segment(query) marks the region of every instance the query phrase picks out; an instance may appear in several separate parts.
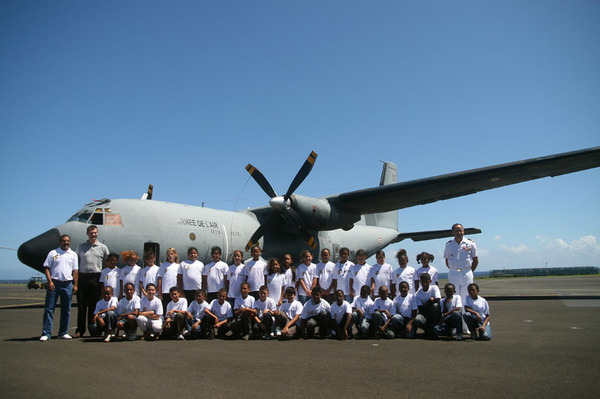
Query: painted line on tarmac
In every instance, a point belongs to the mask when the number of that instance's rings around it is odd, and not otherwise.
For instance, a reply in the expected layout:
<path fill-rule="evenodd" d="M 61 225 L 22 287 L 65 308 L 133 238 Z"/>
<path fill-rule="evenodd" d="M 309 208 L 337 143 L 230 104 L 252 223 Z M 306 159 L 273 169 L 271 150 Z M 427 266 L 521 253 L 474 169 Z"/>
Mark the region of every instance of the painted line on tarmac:
<path fill-rule="evenodd" d="M 15 309 L 19 308 L 35 306 L 43 305 L 46 303 L 44 302 L 36 302 L 34 303 L 22 304 L 4 305 L 0 306 L 0 309 L 4 309 L 9 308 Z"/>

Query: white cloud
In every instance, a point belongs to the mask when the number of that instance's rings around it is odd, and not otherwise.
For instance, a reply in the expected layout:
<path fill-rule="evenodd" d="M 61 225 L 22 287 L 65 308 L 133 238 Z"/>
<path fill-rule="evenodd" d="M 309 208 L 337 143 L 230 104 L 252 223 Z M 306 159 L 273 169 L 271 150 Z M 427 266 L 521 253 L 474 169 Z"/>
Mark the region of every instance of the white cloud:
<path fill-rule="evenodd" d="M 494 238 L 495 241 L 501 241 L 502 239 L 502 237 L 498 235 L 495 235 Z"/>
<path fill-rule="evenodd" d="M 532 251 L 524 244 L 519 244 L 518 246 L 514 247 L 509 246 L 501 243 L 500 248 L 511 253 L 515 255 L 519 255 Z"/>
<path fill-rule="evenodd" d="M 563 252 L 578 253 L 585 253 L 588 255 L 600 255 L 600 244 L 595 236 L 591 235 L 588 235 L 568 242 L 561 238 L 554 238 L 542 236 L 537 236 L 535 237 L 541 245 L 548 251 L 553 252 L 559 250 Z"/>

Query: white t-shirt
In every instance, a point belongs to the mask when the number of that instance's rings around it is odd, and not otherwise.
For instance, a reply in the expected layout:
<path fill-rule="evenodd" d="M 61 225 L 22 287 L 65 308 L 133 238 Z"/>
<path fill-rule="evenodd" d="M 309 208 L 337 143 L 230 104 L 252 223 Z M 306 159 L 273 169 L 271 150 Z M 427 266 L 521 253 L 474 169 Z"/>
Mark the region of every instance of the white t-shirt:
<path fill-rule="evenodd" d="M 143 297 L 140 302 L 140 312 L 153 311 L 155 315 L 159 315 L 161 320 L 163 315 L 163 310 L 162 301 L 158 297 L 154 297 L 151 301 L 147 297 Z"/>
<path fill-rule="evenodd" d="M 421 306 L 424 304 L 432 297 L 436 299 L 441 299 L 441 294 L 438 286 L 434 284 L 430 284 L 428 291 L 423 291 L 422 287 L 414 294 L 413 307 L 414 310 L 417 310 L 419 306 Z"/>
<path fill-rule="evenodd" d="M 243 269 L 243 273 L 245 281 L 249 282 L 251 292 L 258 291 L 261 286 L 264 285 L 264 277 L 266 269 L 266 263 L 260 259 L 256 261 L 251 260 L 246 263 Z"/>
<path fill-rule="evenodd" d="M 475 311 L 479 313 L 483 321 L 490 313 L 490 311 L 488 303 L 485 299 L 480 296 L 479 295 L 475 301 L 469 295 L 465 300 L 464 306 L 470 308 Z M 459 295 L 454 295 L 457 296 Z"/>
<path fill-rule="evenodd" d="M 241 293 L 240 287 L 242 282 L 244 282 L 244 278 L 243 271 L 244 266 L 245 265 L 241 264 L 237 266 L 233 264 L 229 266 L 227 277 L 228 276 L 229 287 L 228 294 L 228 298 L 237 298 Z"/>
<path fill-rule="evenodd" d="M 328 302 L 322 299 L 321 299 L 319 303 L 315 304 L 312 299 L 304 304 L 301 314 L 301 319 L 307 319 L 316 316 L 320 313 L 325 312 L 330 312 L 330 306 Z"/>
<path fill-rule="evenodd" d="M 218 318 L 219 322 L 233 317 L 233 312 L 230 303 L 225 300 L 223 304 L 219 304 L 218 299 L 214 299 L 210 305 L 210 311 Z"/>
<path fill-rule="evenodd" d="M 203 300 L 202 303 L 198 303 L 195 299 L 189 306 L 187 310 L 192 314 L 193 318 L 197 320 L 201 320 L 205 315 L 205 310 L 209 309 L 210 311 L 210 306 L 207 302 Z"/>
<path fill-rule="evenodd" d="M 220 289 L 226 287 L 224 282 L 228 272 L 229 267 L 224 261 L 220 261 L 218 262 L 212 262 L 206 265 L 203 271 L 203 276 L 207 276 L 207 287 L 205 287 L 206 291 L 210 293 L 218 292 Z"/>
<path fill-rule="evenodd" d="M 157 283 L 157 275 L 159 267 L 155 265 L 147 266 L 141 269 L 138 275 L 138 282 L 141 282 L 144 289 L 150 283 L 155 284 L 158 288 Z"/>
<path fill-rule="evenodd" d="M 428 273 L 431 277 L 431 284 L 436 285 L 437 285 L 438 279 L 438 270 L 434 267 L 430 265 L 430 266 L 426 268 L 424 267 L 420 267 L 420 268 L 416 270 L 416 274 L 414 279 L 415 281 L 419 281 L 421 274 L 426 273 Z"/>
<path fill-rule="evenodd" d="M 108 301 L 101 299 L 96 303 L 96 307 L 94 311 L 94 315 L 95 314 L 101 311 L 109 308 L 114 306 L 115 310 L 118 305 L 118 301 L 116 297 L 112 296 Z"/>
<path fill-rule="evenodd" d="M 254 309 L 255 299 L 254 297 L 249 295 L 245 298 L 244 298 L 240 295 L 235 299 L 234 306 L 234 310 L 240 309 L 243 308 Z"/>
<path fill-rule="evenodd" d="M 47 256 L 43 266 L 50 269 L 50 275 L 51 279 L 61 281 L 73 281 L 73 271 L 78 270 L 78 257 L 74 250 L 69 249 L 65 251 L 59 248 L 50 251 Z"/>
<path fill-rule="evenodd" d="M 343 317 L 347 314 L 352 314 L 352 307 L 348 302 L 344 300 L 341 305 L 337 305 L 337 301 L 332 304 L 330 308 L 330 312 L 332 319 L 335 319 L 336 323 L 340 323 L 343 319 Z"/>
<path fill-rule="evenodd" d="M 390 285 L 393 272 L 391 265 L 387 264 L 388 263 L 380 264 L 376 263 L 371 267 L 368 278 L 368 283 L 370 284 L 372 279 L 374 280 L 375 284 L 373 295 L 377 297 L 379 288 L 384 285 L 390 288 Z"/>
<path fill-rule="evenodd" d="M 168 294 L 171 287 L 177 287 L 177 275 L 179 268 L 179 263 L 171 263 L 165 262 L 161 264 L 161 265 L 157 273 L 157 278 L 162 278 L 162 283 L 161 289 L 163 294 Z"/>
<path fill-rule="evenodd" d="M 175 316 L 175 314 L 173 314 L 169 316 L 166 315 L 168 315 L 170 311 L 175 310 L 184 311 L 188 309 L 188 306 L 187 299 L 181 296 L 177 302 L 171 301 L 168 303 L 167 307 L 167 311 L 165 317 L 171 318 Z"/>
<path fill-rule="evenodd" d="M 284 274 L 280 273 L 275 273 L 267 275 L 267 287 L 269 291 L 269 298 L 273 299 L 277 304 L 280 299 L 284 300 L 282 296 L 282 287 L 284 287 L 286 283 L 286 279 Z"/>
<path fill-rule="evenodd" d="M 440 304 L 441 314 L 446 313 L 450 310 L 458 307 L 460 312 L 462 308 L 462 301 L 460 295 L 454 294 L 452 298 L 448 301 L 448 297 L 441 299 Z M 443 318 L 444 320 L 448 318 L 450 316 L 447 316 Z"/>
<path fill-rule="evenodd" d="M 284 274 L 285 278 L 285 288 L 291 287 L 295 288 L 296 286 L 296 281 L 294 281 L 293 277 L 293 273 L 292 268 L 290 268 L 286 270 Z"/>
<path fill-rule="evenodd" d="M 296 275 L 298 282 L 298 295 L 308 296 L 308 294 L 302 286 L 300 282 L 301 278 L 303 280 L 307 288 L 311 289 L 312 284 L 313 280 L 316 276 L 316 266 L 313 262 L 309 265 L 304 264 L 306 263 L 302 263 L 296 267 Z"/>
<path fill-rule="evenodd" d="M 135 291 L 138 296 L 140 295 L 139 279 L 138 275 L 141 269 L 140 266 L 136 265 L 131 266 L 127 265 L 120 269 L 120 273 L 119 278 L 122 283 L 123 287 L 128 283 L 132 283 L 134 285 Z"/>
<path fill-rule="evenodd" d="M 366 319 L 371 319 L 371 317 L 373 309 L 374 302 L 369 295 L 367 298 L 363 298 L 359 295 L 356 296 L 355 296 L 351 305 L 353 309 L 360 309 L 365 315 Z"/>
<path fill-rule="evenodd" d="M 194 291 L 202 289 L 202 273 L 204 268 L 204 264 L 198 260 L 192 261 L 188 259 L 181 262 L 178 270 L 178 274 L 182 276 L 183 290 Z"/>
<path fill-rule="evenodd" d="M 342 290 L 345 295 L 350 295 L 349 284 L 349 280 L 351 276 L 350 270 L 355 263 L 348 261 L 344 263 L 337 262 L 334 271 L 334 277 L 337 281 L 337 289 Z"/>
<path fill-rule="evenodd" d="M 414 284 L 416 270 L 412 267 L 407 265 L 407 266 L 403 268 L 399 267 L 393 272 L 392 281 L 396 288 L 397 296 L 400 291 L 400 283 L 404 281 L 408 283 L 409 287 L 409 293 L 413 295 L 415 291 Z"/>
<path fill-rule="evenodd" d="M 254 305 L 254 310 L 255 308 L 258 312 L 258 316 L 260 319 L 263 315 L 265 310 L 267 309 L 272 312 L 273 312 L 278 309 L 277 308 L 276 302 L 271 298 L 269 297 L 268 296 L 264 302 L 259 299 L 260 300 L 255 300 Z"/>
<path fill-rule="evenodd" d="M 129 300 L 124 296 L 118 303 L 116 312 L 118 316 L 119 315 L 132 312 L 136 310 L 141 308 L 141 302 L 139 296 L 134 294 L 131 300 Z"/>
<path fill-rule="evenodd" d="M 333 280 L 335 265 L 335 263 L 329 261 L 325 263 L 319 262 L 316 266 L 317 270 L 318 284 L 323 290 L 329 289 Z"/>
<path fill-rule="evenodd" d="M 373 311 L 380 310 L 386 310 L 392 315 L 396 314 L 395 313 L 395 307 L 393 302 L 388 296 L 385 300 L 381 298 L 376 298 L 374 302 L 373 309 Z M 386 312 L 381 312 L 385 321 L 387 321 L 387 314 L 384 313 Z"/>
<path fill-rule="evenodd" d="M 410 318 L 412 317 L 413 303 L 413 294 L 409 293 L 404 297 L 398 295 L 394 298 L 393 302 L 395 307 L 395 313 L 400 315 L 406 318 L 406 317 Z"/>
<path fill-rule="evenodd" d="M 104 268 L 101 273 L 100 278 L 100 282 L 103 283 L 104 287 L 109 287 L 109 286 L 113 288 L 113 297 L 119 298 L 120 294 L 120 283 L 119 285 L 120 277 L 120 269 L 116 267 L 114 268 Z"/>
<path fill-rule="evenodd" d="M 280 311 L 286 314 L 289 319 L 291 320 L 297 315 L 301 315 L 303 310 L 303 306 L 299 301 L 294 299 L 293 303 L 286 302 L 281 305 Z M 300 317 L 295 324 L 299 326 L 301 325 L 300 321 Z"/>
<path fill-rule="evenodd" d="M 365 285 L 371 286 L 369 278 L 371 267 L 368 263 L 362 265 L 356 264 L 351 267 L 349 271 L 349 278 L 352 278 L 353 282 L 352 283 L 355 296 L 360 296 L 360 291 L 362 286 Z"/>

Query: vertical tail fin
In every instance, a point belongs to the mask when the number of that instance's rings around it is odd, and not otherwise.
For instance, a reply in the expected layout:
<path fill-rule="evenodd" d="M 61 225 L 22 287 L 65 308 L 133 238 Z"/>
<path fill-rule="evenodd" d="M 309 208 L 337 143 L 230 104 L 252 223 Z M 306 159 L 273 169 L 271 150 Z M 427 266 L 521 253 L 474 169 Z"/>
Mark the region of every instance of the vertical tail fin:
<path fill-rule="evenodd" d="M 365 215 L 365 219 L 366 225 L 371 226 L 385 227 L 397 230 L 398 228 L 398 211 L 392 211 L 388 212 L 375 214 Z M 380 186 L 396 183 L 398 182 L 398 166 L 390 162 L 384 162 L 380 182 Z"/>

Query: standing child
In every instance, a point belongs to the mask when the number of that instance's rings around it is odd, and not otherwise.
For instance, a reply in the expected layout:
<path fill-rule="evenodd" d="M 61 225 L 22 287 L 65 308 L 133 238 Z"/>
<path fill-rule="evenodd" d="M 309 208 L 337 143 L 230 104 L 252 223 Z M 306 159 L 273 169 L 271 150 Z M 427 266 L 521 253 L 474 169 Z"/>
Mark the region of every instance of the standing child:
<path fill-rule="evenodd" d="M 297 279 L 296 268 L 294 264 L 293 259 L 291 254 L 285 254 L 282 261 L 283 269 L 285 277 L 285 289 L 289 287 L 295 288 L 297 283 Z M 285 299 L 285 291 L 284 292 L 284 301 Z"/>
<path fill-rule="evenodd" d="M 181 298 L 181 292 L 175 287 L 171 287 L 170 292 L 171 301 L 167 306 L 167 311 L 165 315 L 165 321 L 163 325 L 163 337 L 172 338 L 176 337 L 180 340 L 184 339 L 182 334 L 184 329 L 186 326 L 186 312 L 188 308 L 188 303 L 186 298 Z"/>
<path fill-rule="evenodd" d="M 190 247 L 187 253 L 188 259 L 181 262 L 178 270 L 177 281 L 177 285 L 180 292 L 183 292 L 187 303 L 191 303 L 194 299 L 196 290 L 202 289 L 202 273 L 204 268 L 204 264 L 197 260 L 198 256 L 198 250 L 194 247 Z"/>
<path fill-rule="evenodd" d="M 273 312 L 277 311 L 277 305 L 274 299 L 269 296 L 269 290 L 267 286 L 262 286 L 259 291 L 259 300 L 255 300 L 254 307 L 257 313 L 254 319 L 252 329 L 255 334 L 262 334 L 265 339 L 269 339 L 275 334 L 273 329 L 274 323 Z"/>
<path fill-rule="evenodd" d="M 471 333 L 471 339 L 491 340 L 492 336 L 490 321 L 490 313 L 489 306 L 486 300 L 478 295 L 479 291 L 479 286 L 475 282 L 468 285 L 469 296 L 465 302 L 465 313 L 463 317 Z"/>
<path fill-rule="evenodd" d="M 156 297 L 156 288 L 154 284 L 149 284 L 146 288 L 147 296 L 141 299 L 140 310 L 136 321 L 143 333 L 144 340 L 149 341 L 155 340 L 162 331 L 163 319 L 163 310 L 162 301 Z"/>
<path fill-rule="evenodd" d="M 351 338 L 352 334 L 352 307 L 348 302 L 344 300 L 344 296 L 343 291 L 337 290 L 335 295 L 336 301 L 331 305 L 330 312 L 332 320 L 332 338 L 334 337 L 339 340 Z"/>
<path fill-rule="evenodd" d="M 419 263 L 423 265 L 416 270 L 415 277 L 415 290 L 419 289 L 420 276 L 425 273 L 429 274 L 431 278 L 431 284 L 436 284 L 434 285 L 439 286 L 438 279 L 438 270 L 429 264 L 434 261 L 434 255 L 430 254 L 426 252 L 422 252 L 421 254 L 417 255 L 416 259 L 418 264 Z"/>
<path fill-rule="evenodd" d="M 222 252 L 220 247 L 214 245 L 211 249 L 212 262 L 206 265 L 203 271 L 203 280 L 202 284 L 203 288 L 207 293 L 207 299 L 209 302 L 217 298 L 217 294 L 221 288 L 227 288 L 227 275 L 229 268 L 227 264 L 221 260 L 222 258 Z"/>
<path fill-rule="evenodd" d="M 233 253 L 233 263 L 229 266 L 227 279 L 228 283 L 228 295 L 229 301 L 232 306 L 235 304 L 235 300 L 240 294 L 240 288 L 241 284 L 244 280 L 243 271 L 244 267 L 243 258 L 243 252 L 240 250 L 235 250 Z"/>
<path fill-rule="evenodd" d="M 120 300 L 117 306 L 117 317 L 115 334 L 115 338 L 119 338 L 119 330 L 125 330 L 125 339 L 132 341 L 137 340 L 137 318 L 141 304 L 140 299 L 135 293 L 135 289 L 134 285 L 130 283 L 126 283 L 124 287 L 124 292 L 125 296 Z"/>
<path fill-rule="evenodd" d="M 351 305 L 353 310 L 352 318 L 358 332 L 358 338 L 367 338 L 371 332 L 372 316 L 373 307 L 374 303 L 370 295 L 371 291 L 370 286 L 365 284 L 360 288 L 360 294 L 355 297 Z"/>
<path fill-rule="evenodd" d="M 361 290 L 364 285 L 368 285 L 371 286 L 369 277 L 372 266 L 366 263 L 366 253 L 363 249 L 359 249 L 356 253 L 357 260 L 357 264 L 351 266 L 348 273 L 349 277 L 349 291 L 352 301 L 355 297 L 360 295 Z"/>
<path fill-rule="evenodd" d="M 317 270 L 318 284 L 322 289 L 322 296 L 328 303 L 332 304 L 335 300 L 334 296 L 333 287 L 335 263 L 330 261 L 330 250 L 324 247 L 321 251 L 321 262 L 317 263 Z"/>
<path fill-rule="evenodd" d="M 159 268 L 155 263 L 156 261 L 156 257 L 153 251 L 147 251 L 144 255 L 144 261 L 145 267 L 141 269 L 138 275 L 138 282 L 139 288 L 143 296 L 147 296 L 145 289 L 146 286 L 151 283 L 156 285 L 158 288 L 157 275 Z"/>
<path fill-rule="evenodd" d="M 353 276 L 351 272 L 354 265 L 353 262 L 348 261 L 349 253 L 349 249 L 343 246 L 339 251 L 339 259 L 335 266 L 334 273 L 334 277 L 335 281 L 333 289 L 339 289 L 343 291 L 347 302 L 351 302 L 353 299 L 350 286 L 350 280 Z M 357 258 L 361 252 L 360 249 L 357 253 Z M 365 254 L 365 261 L 366 259 L 366 252 Z"/>
<path fill-rule="evenodd" d="M 384 251 L 380 250 L 376 252 L 376 258 L 377 262 L 371 268 L 369 273 L 368 280 L 371 285 L 372 294 L 376 296 L 375 293 L 379 292 L 379 288 L 383 286 L 390 287 L 392 276 L 393 271 L 391 265 L 385 263 L 385 255 Z"/>
<path fill-rule="evenodd" d="M 286 281 L 285 275 L 283 273 L 278 260 L 275 258 L 271 258 L 267 264 L 267 273 L 265 277 L 265 285 L 267 286 L 270 298 L 273 299 L 277 307 L 281 306 L 283 302 L 284 298 L 283 298 L 285 289 Z"/>
<path fill-rule="evenodd" d="M 190 333 L 189 338 L 193 339 L 200 338 L 205 338 L 212 339 L 214 335 L 214 327 L 216 317 L 210 310 L 210 306 L 206 300 L 206 294 L 204 290 L 197 290 L 195 294 L 195 300 L 190 305 L 187 310 L 186 315 L 187 316 L 186 320 Z"/>
<path fill-rule="evenodd" d="M 116 322 L 116 318 L 115 311 L 118 304 L 117 298 L 113 296 L 113 287 L 109 286 L 103 287 L 102 295 L 102 299 L 97 302 L 93 317 L 92 322 L 89 326 L 91 336 L 99 336 L 100 333 L 105 332 L 104 339 L 105 342 L 109 342 L 114 335 L 114 329 Z"/>
<path fill-rule="evenodd" d="M 101 292 L 103 292 L 104 288 L 109 287 L 113 288 L 113 295 L 117 300 L 117 302 L 121 292 L 120 287 L 120 270 L 116 266 L 118 262 L 119 255 L 115 253 L 110 253 L 107 258 L 106 263 L 106 267 L 101 272 L 100 278 L 100 282 Z"/>
<path fill-rule="evenodd" d="M 439 304 L 441 297 L 439 287 L 431 283 L 431 276 L 427 272 L 420 275 L 420 289 L 414 294 L 413 309 L 418 310 L 414 323 L 415 328 L 422 328 L 425 332 L 425 337 L 429 339 L 436 339 L 434 328 L 439 322 L 440 318 L 440 309 Z"/>
<path fill-rule="evenodd" d="M 298 299 L 303 305 L 311 299 L 312 289 L 317 285 L 316 266 L 312 261 L 312 255 L 309 250 L 304 250 L 301 254 L 302 263 L 296 267 L 297 280 L 297 287 Z"/>
<path fill-rule="evenodd" d="M 408 283 L 409 287 L 409 292 L 411 295 L 415 293 L 415 281 L 414 283 L 416 270 L 412 267 L 408 265 L 408 257 L 405 249 L 400 249 L 396 256 L 399 266 L 393 273 L 392 280 L 392 297 L 394 297 L 400 293 L 400 284 L 404 281 Z"/>
<path fill-rule="evenodd" d="M 227 334 L 232 331 L 231 326 L 233 318 L 233 312 L 230 303 L 226 301 L 227 297 L 227 289 L 219 289 L 217 298 L 210 303 L 210 310 L 214 317 L 215 323 L 214 327 L 217 328 L 218 337 L 222 339 L 227 338 Z"/>
<path fill-rule="evenodd" d="M 166 254 L 166 261 L 162 263 L 157 273 L 157 286 L 158 296 L 163 305 L 163 315 L 166 311 L 166 308 L 170 299 L 169 294 L 171 287 L 177 287 L 177 277 L 179 269 L 179 258 L 176 250 L 172 247 L 167 249 Z"/>
<path fill-rule="evenodd" d="M 127 283 L 132 283 L 136 288 L 136 295 L 140 296 L 140 292 L 137 287 L 138 278 L 138 274 L 141 269 L 137 264 L 139 257 L 137 253 L 133 251 L 122 251 L 121 256 L 123 261 L 126 265 L 120 270 L 120 277 L 119 275 L 120 283 L 120 292 L 122 293 L 123 286 Z"/>
<path fill-rule="evenodd" d="M 245 264 L 243 271 L 244 279 L 249 285 L 249 294 L 256 300 L 259 296 L 259 289 L 264 284 L 267 264 L 261 259 L 261 250 L 258 245 L 254 245 L 251 250 L 252 259 Z"/>

